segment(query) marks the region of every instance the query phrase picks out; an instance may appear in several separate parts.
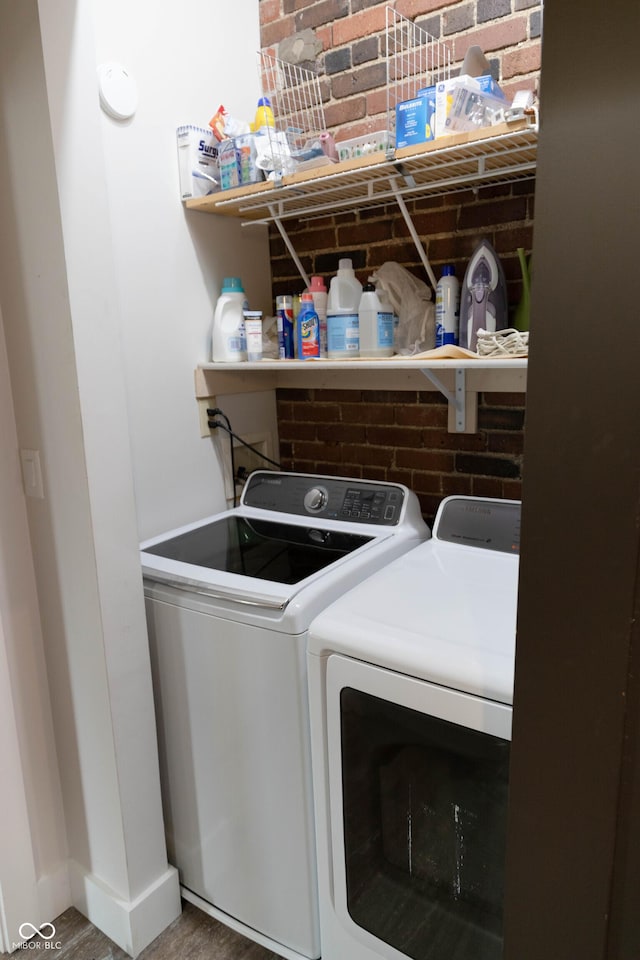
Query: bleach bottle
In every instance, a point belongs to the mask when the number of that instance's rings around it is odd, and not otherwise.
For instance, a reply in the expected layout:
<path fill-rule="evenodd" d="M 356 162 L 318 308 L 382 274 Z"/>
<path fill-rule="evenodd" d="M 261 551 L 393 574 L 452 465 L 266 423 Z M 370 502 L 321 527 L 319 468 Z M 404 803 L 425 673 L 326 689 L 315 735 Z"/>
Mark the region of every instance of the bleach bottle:
<path fill-rule="evenodd" d="M 362 291 L 362 287 L 353 270 L 351 259 L 340 259 L 337 274 L 330 282 L 327 306 L 327 355 L 329 359 L 348 359 L 359 356 L 359 324 L 358 313 Z"/>
<path fill-rule="evenodd" d="M 247 360 L 246 341 L 244 321 L 244 310 L 248 308 L 248 304 L 241 279 L 237 277 L 224 278 L 220 297 L 218 298 L 215 309 L 212 330 L 212 344 L 211 357 L 213 362 L 238 362 Z"/>
<path fill-rule="evenodd" d="M 390 306 L 382 303 L 376 291 L 375 285 L 370 282 L 364 285 L 359 307 L 359 357 L 367 357 L 376 358 L 392 356 L 393 351 L 394 318 Z"/>

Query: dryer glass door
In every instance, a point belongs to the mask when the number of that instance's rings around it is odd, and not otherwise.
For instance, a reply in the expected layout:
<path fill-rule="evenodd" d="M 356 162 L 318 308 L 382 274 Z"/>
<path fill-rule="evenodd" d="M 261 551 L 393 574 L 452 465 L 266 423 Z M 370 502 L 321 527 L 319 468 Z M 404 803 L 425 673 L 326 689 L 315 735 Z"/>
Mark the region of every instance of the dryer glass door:
<path fill-rule="evenodd" d="M 381 957 L 402 955 L 419 960 L 497 960 L 502 957 L 502 911 L 511 708 L 338 656 L 330 656 L 328 666 L 328 730 L 334 877 L 337 909 Z"/>

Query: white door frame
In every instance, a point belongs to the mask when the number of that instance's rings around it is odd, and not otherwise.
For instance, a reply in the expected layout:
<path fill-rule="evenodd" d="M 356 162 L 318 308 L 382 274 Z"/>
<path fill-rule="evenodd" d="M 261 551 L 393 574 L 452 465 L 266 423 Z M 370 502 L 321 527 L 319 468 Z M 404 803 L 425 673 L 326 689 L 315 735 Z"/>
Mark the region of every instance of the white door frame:
<path fill-rule="evenodd" d="M 8 665 L 5 633 L 0 609 L 0 780 L 3 784 L 0 796 L 0 950 L 7 952 L 24 939 L 19 936 L 19 927 L 26 922 L 38 924 L 39 908 L 34 853 L 24 784 L 20 751 Z"/>
<path fill-rule="evenodd" d="M 0 782 L 2 786 L 0 793 L 0 950 L 8 952 L 23 939 L 18 932 L 22 923 L 39 923 L 39 906 L 35 854 L 28 809 L 8 650 L 14 621 L 20 617 L 19 610 L 10 615 L 11 594 L 4 588 L 5 570 L 16 562 L 17 556 L 30 555 L 24 497 L 17 478 L 19 474 L 18 444 L 2 318 L 0 312 Z M 23 536 L 15 536 L 16 524 L 8 532 L 6 518 L 24 514 Z"/>

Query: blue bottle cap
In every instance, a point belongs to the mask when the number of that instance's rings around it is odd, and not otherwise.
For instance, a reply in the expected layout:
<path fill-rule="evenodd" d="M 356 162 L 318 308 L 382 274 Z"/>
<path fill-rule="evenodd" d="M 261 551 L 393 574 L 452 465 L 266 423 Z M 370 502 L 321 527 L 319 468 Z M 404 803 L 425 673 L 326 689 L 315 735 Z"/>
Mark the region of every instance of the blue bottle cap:
<path fill-rule="evenodd" d="M 225 277 L 223 280 L 222 289 L 222 293 L 244 292 L 244 290 L 241 279 L 238 277 Z"/>
<path fill-rule="evenodd" d="M 261 97 L 258 101 L 257 106 L 260 107 L 271 107 L 270 101 L 269 98 L 265 97 Z"/>
<path fill-rule="evenodd" d="M 455 267 L 450 264 L 445 264 L 442 269 L 442 277 L 449 276 L 455 276 Z"/>

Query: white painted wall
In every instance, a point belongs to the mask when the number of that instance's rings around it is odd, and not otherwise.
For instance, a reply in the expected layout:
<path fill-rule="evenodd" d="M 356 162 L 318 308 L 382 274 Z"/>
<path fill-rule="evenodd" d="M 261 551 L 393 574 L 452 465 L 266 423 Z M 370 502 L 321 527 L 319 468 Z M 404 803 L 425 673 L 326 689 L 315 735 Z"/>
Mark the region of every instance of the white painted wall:
<path fill-rule="evenodd" d="M 205 126 L 221 102 L 236 117 L 253 119 L 259 90 L 256 52 L 259 48 L 258 0 L 240 0 L 223 6 L 208 0 L 189 0 L 174 4 L 159 4 L 153 0 L 94 0 L 97 62 L 120 61 L 135 78 L 139 92 L 139 109 L 131 122 L 119 122 L 102 113 L 100 117 L 109 200 L 126 379 L 139 530 L 141 540 L 225 507 L 220 467 L 213 442 L 199 437 L 197 408 L 194 399 L 193 374 L 196 364 L 209 359 L 211 319 L 224 275 L 241 276 L 251 304 L 266 311 L 271 309 L 270 271 L 266 227 L 242 227 L 239 221 L 189 211 L 179 202 L 175 129 L 186 122 Z M 229 400 L 224 406 L 235 430 L 242 433 L 269 430 L 276 436 L 275 400 L 272 393 L 256 397 L 249 418 L 241 405 Z"/>
<path fill-rule="evenodd" d="M 224 492 L 214 444 L 199 437 L 197 410 L 193 395 L 193 368 L 206 357 L 213 306 L 223 275 L 242 275 L 252 303 L 268 308 L 270 299 L 267 238 L 205 215 L 185 214 L 177 195 L 175 128 L 181 122 L 205 122 L 222 99 L 235 112 L 252 114 L 256 94 L 257 0 L 240 0 L 227 8 L 223 27 L 218 6 L 207 0 L 184 0 L 179 6 L 100 0 L 0 1 L 0 219 L 4 254 L 0 266 L 0 289 L 20 446 L 41 450 L 46 498 L 27 503 L 65 816 L 72 901 L 128 951 L 135 954 L 177 913 L 177 876 L 167 867 L 162 825 L 149 665 L 137 545 L 139 538 L 224 507 Z M 121 59 L 139 82 L 140 110 L 131 122 L 119 125 L 104 116 L 98 106 L 95 66 L 102 60 Z M 237 430 L 276 428 L 273 397 L 256 398 L 264 423 L 247 408 L 226 410 Z M 65 832 L 60 824 L 49 841 L 59 855 Z M 245 39 L 231 45 L 229 35 Z"/>

